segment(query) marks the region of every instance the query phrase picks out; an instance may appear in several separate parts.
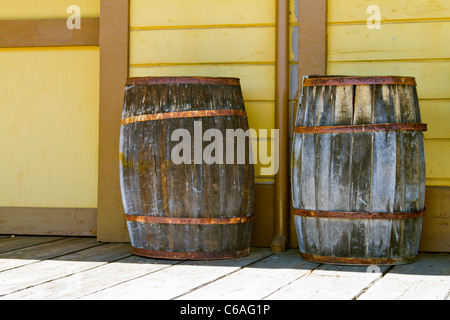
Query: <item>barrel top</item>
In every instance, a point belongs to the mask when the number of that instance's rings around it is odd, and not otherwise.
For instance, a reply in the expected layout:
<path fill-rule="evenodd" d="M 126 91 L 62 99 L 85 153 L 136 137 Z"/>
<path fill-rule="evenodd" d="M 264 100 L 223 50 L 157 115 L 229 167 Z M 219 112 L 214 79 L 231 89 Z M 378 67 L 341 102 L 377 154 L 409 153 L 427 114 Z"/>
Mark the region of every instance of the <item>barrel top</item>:
<path fill-rule="evenodd" d="M 416 82 L 414 77 L 390 76 L 324 76 L 308 76 L 304 81 L 303 86 L 307 87 L 320 86 L 336 86 L 359 85 L 371 85 L 375 84 L 386 85 L 409 85 L 416 86 Z"/>
<path fill-rule="evenodd" d="M 134 85 L 143 85 L 166 84 L 200 84 L 223 85 L 240 85 L 240 78 L 216 77 L 188 77 L 184 76 L 182 77 L 132 77 L 127 79 L 126 84 L 127 86 Z"/>

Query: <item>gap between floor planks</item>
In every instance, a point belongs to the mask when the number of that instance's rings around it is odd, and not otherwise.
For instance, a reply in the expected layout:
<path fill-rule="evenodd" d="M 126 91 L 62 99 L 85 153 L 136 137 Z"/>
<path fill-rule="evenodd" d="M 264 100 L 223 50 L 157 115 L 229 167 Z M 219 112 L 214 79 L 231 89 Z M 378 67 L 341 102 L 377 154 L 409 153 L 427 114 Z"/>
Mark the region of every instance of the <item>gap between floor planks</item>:
<path fill-rule="evenodd" d="M 92 238 L 39 237 L 19 236 L 12 238 L 0 237 L 0 299 L 177 299 L 184 300 L 255 299 L 282 300 L 321 299 L 448 299 L 450 287 L 450 254 L 421 254 L 418 262 L 410 265 L 393 267 L 382 267 L 374 273 L 367 273 L 367 267 L 321 265 L 301 260 L 297 250 L 291 250 L 281 253 L 272 253 L 268 248 L 253 248 L 250 256 L 235 260 L 203 261 L 178 261 L 149 259 L 132 255 L 129 244 L 101 243 Z"/>

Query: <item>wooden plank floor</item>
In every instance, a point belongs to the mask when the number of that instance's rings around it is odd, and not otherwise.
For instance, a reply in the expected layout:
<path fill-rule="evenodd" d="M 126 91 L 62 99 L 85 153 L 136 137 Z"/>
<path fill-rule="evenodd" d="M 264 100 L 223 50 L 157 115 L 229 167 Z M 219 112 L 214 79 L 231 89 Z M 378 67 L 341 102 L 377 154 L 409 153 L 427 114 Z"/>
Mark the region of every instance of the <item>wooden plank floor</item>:
<path fill-rule="evenodd" d="M 317 264 L 302 260 L 297 250 L 291 250 L 281 253 L 273 253 L 267 248 L 253 248 L 249 256 L 241 259 L 210 261 L 176 261 L 151 259 L 131 255 L 130 244 L 101 243 L 92 238 L 37 236 L 0 236 L 0 300 L 31 300 L 82 299 L 87 300 L 104 299 L 199 300 L 304 300 L 404 299 L 413 300 L 418 299 L 441 300 L 450 299 L 450 254 L 420 254 L 416 263 L 401 266 L 373 268 L 355 266 L 338 266 Z"/>

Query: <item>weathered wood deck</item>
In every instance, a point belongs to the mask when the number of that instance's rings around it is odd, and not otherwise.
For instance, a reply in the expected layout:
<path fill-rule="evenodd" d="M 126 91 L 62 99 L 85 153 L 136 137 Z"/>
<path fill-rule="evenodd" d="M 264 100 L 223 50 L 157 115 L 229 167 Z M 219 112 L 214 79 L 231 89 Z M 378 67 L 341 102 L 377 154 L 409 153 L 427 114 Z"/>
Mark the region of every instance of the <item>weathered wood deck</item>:
<path fill-rule="evenodd" d="M 92 238 L 40 236 L 0 236 L 0 300 L 11 300 L 102 299 L 200 300 L 297 300 L 312 299 L 316 300 L 387 299 L 428 299 L 435 300 L 450 299 L 450 254 L 420 254 L 417 262 L 408 265 L 367 269 L 367 267 L 322 265 L 303 261 L 296 249 L 280 253 L 273 253 L 267 248 L 253 248 L 249 257 L 235 260 L 200 261 L 175 261 L 150 259 L 131 255 L 130 244 L 101 243 Z"/>

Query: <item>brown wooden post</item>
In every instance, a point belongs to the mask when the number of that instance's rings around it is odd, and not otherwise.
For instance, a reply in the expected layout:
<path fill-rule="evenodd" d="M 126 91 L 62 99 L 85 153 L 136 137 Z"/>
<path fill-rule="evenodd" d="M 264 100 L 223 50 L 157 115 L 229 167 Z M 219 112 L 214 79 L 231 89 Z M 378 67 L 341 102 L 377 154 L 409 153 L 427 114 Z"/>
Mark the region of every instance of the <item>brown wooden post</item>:
<path fill-rule="evenodd" d="M 301 85 L 303 76 L 317 74 L 325 75 L 327 71 L 327 24 L 327 0 L 299 0 L 299 84 Z"/>
<path fill-rule="evenodd" d="M 123 97 L 126 80 L 128 76 L 129 1 L 130 0 L 101 0 L 100 15 L 100 89 L 99 146 L 99 164 L 98 173 L 99 177 L 98 188 L 97 237 L 98 241 L 110 241 L 121 242 L 129 240 L 124 216 L 119 179 L 119 145 L 120 125 L 123 102 Z"/>

